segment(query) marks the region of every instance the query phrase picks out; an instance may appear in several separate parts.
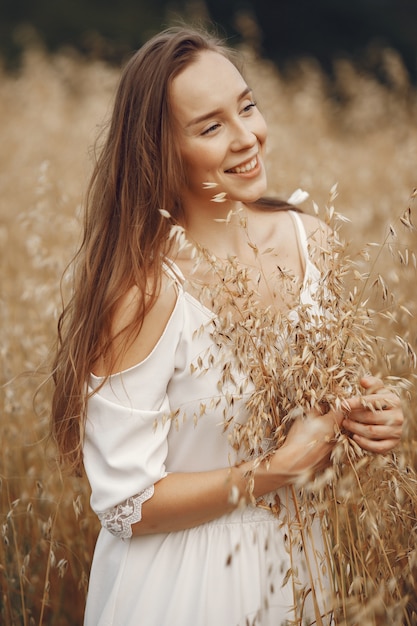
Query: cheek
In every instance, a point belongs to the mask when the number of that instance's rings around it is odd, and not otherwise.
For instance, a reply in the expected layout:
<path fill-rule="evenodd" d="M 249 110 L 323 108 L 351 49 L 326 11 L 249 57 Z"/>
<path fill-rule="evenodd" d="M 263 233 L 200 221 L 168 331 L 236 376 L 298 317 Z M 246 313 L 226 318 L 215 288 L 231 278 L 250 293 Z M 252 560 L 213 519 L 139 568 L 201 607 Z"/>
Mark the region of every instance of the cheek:
<path fill-rule="evenodd" d="M 213 149 L 207 149 L 207 147 L 200 147 L 194 145 L 192 149 L 183 153 L 183 161 L 188 175 L 192 178 L 218 168 L 221 159 L 219 156 L 219 150 Z"/>
<path fill-rule="evenodd" d="M 264 118 L 261 114 L 259 114 L 259 118 L 257 120 L 256 128 L 255 132 L 257 136 L 259 141 L 262 145 L 265 144 L 267 138 L 268 130 L 266 122 Z"/>

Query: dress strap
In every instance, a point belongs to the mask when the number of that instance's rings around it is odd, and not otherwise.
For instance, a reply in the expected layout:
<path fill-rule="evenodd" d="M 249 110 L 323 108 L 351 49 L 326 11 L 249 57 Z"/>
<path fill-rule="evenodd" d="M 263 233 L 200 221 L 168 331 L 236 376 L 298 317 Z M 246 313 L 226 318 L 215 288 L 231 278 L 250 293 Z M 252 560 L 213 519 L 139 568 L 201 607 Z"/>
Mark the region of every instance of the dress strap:
<path fill-rule="evenodd" d="M 185 281 L 185 278 L 182 272 L 176 263 L 170 259 L 166 257 L 162 264 L 163 269 L 165 272 L 178 286 L 182 288 Z"/>
<path fill-rule="evenodd" d="M 302 260 L 304 268 L 307 266 L 310 260 L 308 249 L 307 236 L 304 224 L 299 214 L 295 211 L 289 211 L 289 215 L 290 215 L 294 223 L 297 236 L 297 240 L 301 253 Z"/>

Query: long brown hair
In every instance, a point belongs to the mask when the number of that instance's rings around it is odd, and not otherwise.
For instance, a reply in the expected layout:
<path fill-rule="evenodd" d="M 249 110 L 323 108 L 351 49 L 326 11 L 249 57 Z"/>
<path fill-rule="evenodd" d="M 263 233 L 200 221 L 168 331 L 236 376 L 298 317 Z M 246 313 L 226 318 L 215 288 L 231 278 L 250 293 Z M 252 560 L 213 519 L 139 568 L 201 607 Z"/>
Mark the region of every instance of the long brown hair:
<path fill-rule="evenodd" d="M 160 209 L 168 210 L 175 220 L 181 215 L 180 190 L 186 179 L 176 150 L 168 95 L 171 81 L 194 60 L 200 51 L 209 50 L 220 52 L 233 61 L 230 51 L 215 37 L 198 30 L 180 27 L 164 31 L 147 42 L 128 62 L 121 77 L 105 142 L 96 162 L 87 194 L 83 241 L 73 263 L 73 294 L 58 322 L 58 345 L 53 370 L 55 388 L 52 401 L 52 432 L 61 460 L 78 473 L 82 467 L 82 445 L 88 395 L 87 385 L 94 363 L 109 352 L 111 343 L 111 324 L 118 302 L 133 285 L 138 286 L 140 304 L 136 319 L 129 329 L 132 336 L 139 331 L 145 315 L 157 297 L 161 278 L 161 259 L 167 254 L 169 222 L 160 214 Z"/>

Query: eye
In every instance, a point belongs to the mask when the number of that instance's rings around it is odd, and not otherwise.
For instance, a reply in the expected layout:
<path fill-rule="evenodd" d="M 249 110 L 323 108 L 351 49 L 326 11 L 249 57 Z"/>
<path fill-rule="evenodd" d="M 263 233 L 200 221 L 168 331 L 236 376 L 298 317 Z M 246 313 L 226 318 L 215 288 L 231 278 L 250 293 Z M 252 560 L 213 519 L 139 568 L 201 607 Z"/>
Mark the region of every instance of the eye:
<path fill-rule="evenodd" d="M 206 129 L 200 134 L 204 135 L 208 135 L 216 131 L 220 126 L 221 125 L 217 123 L 212 125 Z"/>
<path fill-rule="evenodd" d="M 253 102 L 248 103 L 242 110 L 243 113 L 249 113 L 252 108 L 256 107 L 256 102 L 253 101 Z"/>

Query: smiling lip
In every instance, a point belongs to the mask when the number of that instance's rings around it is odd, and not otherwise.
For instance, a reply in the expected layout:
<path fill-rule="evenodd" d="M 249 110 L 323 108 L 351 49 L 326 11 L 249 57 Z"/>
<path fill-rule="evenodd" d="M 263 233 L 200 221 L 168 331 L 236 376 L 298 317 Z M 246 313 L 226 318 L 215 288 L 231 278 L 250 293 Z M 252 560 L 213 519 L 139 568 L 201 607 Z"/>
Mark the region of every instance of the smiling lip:
<path fill-rule="evenodd" d="M 226 173 L 239 174 L 246 174 L 251 173 L 255 170 L 256 170 L 259 164 L 258 161 L 258 156 L 255 156 L 250 160 L 237 167 L 226 170 Z"/>

